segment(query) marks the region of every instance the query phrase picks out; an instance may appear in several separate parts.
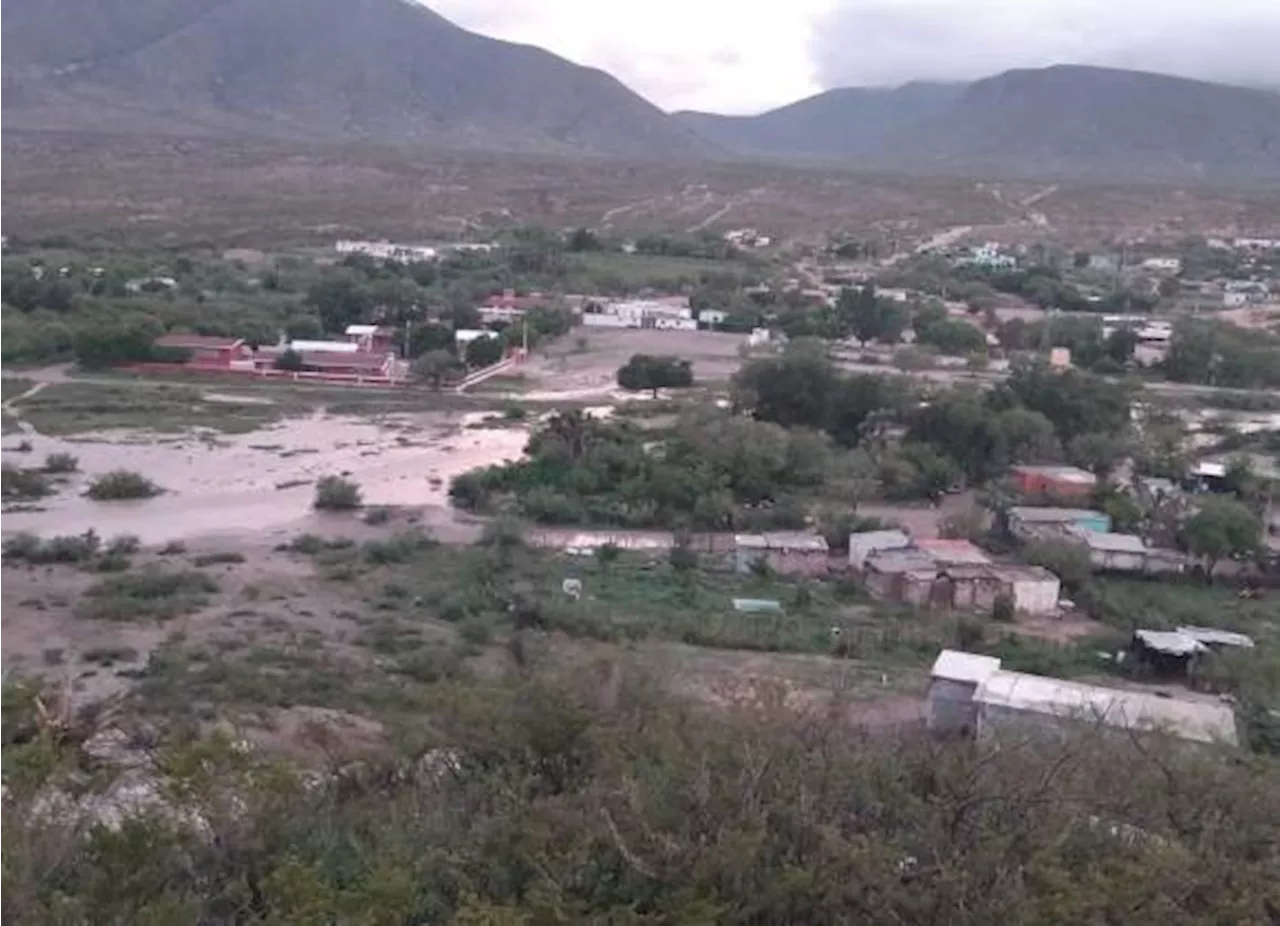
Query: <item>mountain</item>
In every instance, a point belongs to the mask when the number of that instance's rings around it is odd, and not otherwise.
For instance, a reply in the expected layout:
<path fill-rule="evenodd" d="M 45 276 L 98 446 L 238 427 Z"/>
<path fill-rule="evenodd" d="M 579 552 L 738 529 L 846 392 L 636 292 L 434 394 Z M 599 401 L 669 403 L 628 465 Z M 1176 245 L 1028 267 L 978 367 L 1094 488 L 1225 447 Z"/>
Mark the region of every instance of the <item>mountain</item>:
<path fill-rule="evenodd" d="M 835 160 L 874 157 L 883 138 L 943 111 L 964 89 L 964 85 L 919 82 L 895 88 L 837 88 L 755 116 L 726 116 L 684 110 L 674 115 L 686 125 L 727 150 L 747 155 L 801 159 Z"/>
<path fill-rule="evenodd" d="M 697 156 L 711 149 L 706 141 L 602 71 L 575 65 L 546 51 L 476 35 L 407 0 L 8 0 L 3 19 L 4 128 L 89 129 L 144 133 L 245 135 L 314 140 L 361 140 L 544 152 L 578 152 L 643 157 Z"/>
<path fill-rule="evenodd" d="M 1254 182 L 1280 180 L 1280 94 L 1141 72 L 1079 66 L 1057 66 L 1040 69 L 1013 70 L 966 85 L 909 84 L 893 90 L 863 89 L 834 90 L 754 117 L 712 117 L 684 112 L 678 118 L 708 138 L 740 154 L 833 161 L 847 165 L 945 173 L 1187 181 Z"/>

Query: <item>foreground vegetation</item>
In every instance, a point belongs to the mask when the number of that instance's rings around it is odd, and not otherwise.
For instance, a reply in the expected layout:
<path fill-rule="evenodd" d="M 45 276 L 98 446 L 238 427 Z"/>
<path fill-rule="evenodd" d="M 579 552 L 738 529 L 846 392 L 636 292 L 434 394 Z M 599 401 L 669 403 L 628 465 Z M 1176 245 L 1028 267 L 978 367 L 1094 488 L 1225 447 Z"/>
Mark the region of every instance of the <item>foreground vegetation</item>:
<path fill-rule="evenodd" d="M 1176 752 L 1157 742 L 1135 748 L 1085 732 L 1064 742 L 990 752 L 958 744 L 931 744 L 912 734 L 866 737 L 819 713 L 805 719 L 774 705 L 709 714 L 661 696 L 652 685 L 607 663 L 569 673 L 527 667 L 490 682 L 443 680 L 430 686 L 417 734 L 356 764 L 305 780 L 297 770 L 221 737 L 164 739 L 150 751 L 150 768 L 183 811 L 156 811 L 113 827 L 82 827 L 74 814 L 55 818 L 39 808 L 50 787 L 83 786 L 83 732 L 43 721 L 28 693 L 8 689 L 5 704 L 5 921 L 260 922 L 459 923 L 576 922 L 837 923 L 1109 922 L 1176 924 L 1267 922 L 1276 910 L 1280 807 L 1275 768 L 1222 761 L 1212 753 Z"/>

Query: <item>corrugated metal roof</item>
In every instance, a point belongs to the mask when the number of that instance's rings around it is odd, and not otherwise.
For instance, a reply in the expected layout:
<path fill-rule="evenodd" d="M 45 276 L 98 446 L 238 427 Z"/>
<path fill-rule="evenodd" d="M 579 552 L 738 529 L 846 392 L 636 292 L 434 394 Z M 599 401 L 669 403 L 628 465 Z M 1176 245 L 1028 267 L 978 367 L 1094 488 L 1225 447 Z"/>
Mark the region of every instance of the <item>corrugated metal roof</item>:
<path fill-rule="evenodd" d="M 931 677 L 951 681 L 979 683 L 1000 669 L 1001 662 L 999 658 L 948 649 L 944 649 L 936 659 L 931 670 Z"/>
<path fill-rule="evenodd" d="M 972 565 L 987 564 L 992 561 L 985 552 L 969 541 L 964 539 L 924 538 L 915 542 L 918 548 L 932 555 L 938 562 L 946 564 L 968 564 Z"/>
<path fill-rule="evenodd" d="M 1185 635 L 1207 645 L 1214 645 L 1237 646 L 1247 648 L 1254 648 L 1254 640 L 1245 634 L 1214 628 L 1187 625 L 1177 627 L 1177 632 Z"/>
<path fill-rule="evenodd" d="M 243 339 L 230 337 L 210 336 L 176 332 L 160 336 L 153 342 L 153 346 L 164 348 L 185 349 L 228 350 L 244 344 Z"/>
<path fill-rule="evenodd" d="M 1067 523 L 1083 520 L 1091 520 L 1105 516 L 1102 512 L 1086 509 L 1051 507 L 1021 506 L 1014 506 L 1009 509 L 1009 514 L 1026 523 Z"/>
<path fill-rule="evenodd" d="M 1206 651 L 1206 647 L 1191 636 L 1174 631 L 1138 630 L 1134 632 L 1134 637 L 1151 650 L 1173 656 L 1187 656 Z"/>
<path fill-rule="evenodd" d="M 1163 697 L 1153 693 L 1114 689 L 1001 670 L 987 676 L 975 693 L 975 699 L 979 704 L 1100 723 L 1117 728 L 1143 730 L 1163 730 L 1186 739 L 1201 742 L 1237 743 L 1234 713 L 1225 703 Z"/>
<path fill-rule="evenodd" d="M 1079 537 L 1092 549 L 1106 552 L 1129 553 L 1145 553 L 1147 549 L 1144 540 L 1136 535 L 1115 533 L 1105 533 L 1081 530 L 1073 532 Z"/>
<path fill-rule="evenodd" d="M 1011 468 L 1015 471 L 1024 473 L 1041 475 L 1062 481 L 1093 485 L 1097 480 L 1095 475 L 1085 470 L 1076 467 L 1056 465 L 1018 465 Z"/>
<path fill-rule="evenodd" d="M 288 348 L 301 353 L 313 352 L 326 353 L 355 353 L 359 351 L 359 345 L 351 342 L 326 340 L 294 340 L 289 343 Z"/>
<path fill-rule="evenodd" d="M 876 551 L 902 549 L 911 545 L 911 539 L 904 531 L 896 530 L 882 530 L 851 533 L 849 537 L 849 563 L 860 568 L 869 555 Z"/>
<path fill-rule="evenodd" d="M 754 549 L 783 550 L 817 552 L 827 552 L 828 548 L 826 540 L 821 536 L 804 532 L 771 532 L 762 534 L 735 534 L 735 542 L 738 547 Z"/>
<path fill-rule="evenodd" d="M 933 556 L 923 551 L 909 549 L 905 550 L 896 550 L 874 553 L 866 559 L 865 564 L 867 568 L 881 573 L 894 574 L 918 571 L 931 572 L 936 575 L 937 563 Z"/>

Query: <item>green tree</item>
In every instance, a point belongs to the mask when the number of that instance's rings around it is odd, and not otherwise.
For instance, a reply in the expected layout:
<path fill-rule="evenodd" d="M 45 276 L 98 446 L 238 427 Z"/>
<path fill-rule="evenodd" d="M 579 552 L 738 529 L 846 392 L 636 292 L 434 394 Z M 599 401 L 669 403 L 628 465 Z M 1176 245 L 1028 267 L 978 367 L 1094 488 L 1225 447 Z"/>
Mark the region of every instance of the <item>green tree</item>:
<path fill-rule="evenodd" d="M 503 341 L 497 337 L 478 337 L 467 343 L 464 355 L 467 366 L 473 368 L 481 368 L 493 365 L 502 359 L 504 350 Z"/>
<path fill-rule="evenodd" d="M 291 348 L 289 348 L 279 354 L 276 359 L 274 365 L 276 369 L 295 372 L 303 370 L 305 365 L 303 355 L 299 352 Z"/>
<path fill-rule="evenodd" d="M 1256 552 L 1260 544 L 1262 528 L 1260 519 L 1245 505 L 1234 499 L 1217 496 L 1207 496 L 1198 500 L 1198 510 L 1183 523 L 1180 533 L 1181 540 L 1187 552 L 1205 559 L 1207 563 L 1207 576 L 1211 580 L 1216 566 L 1223 558 L 1248 555 Z"/>
<path fill-rule="evenodd" d="M 692 362 L 668 355 L 656 355 L 634 354 L 628 362 L 617 371 L 617 382 L 620 387 L 633 391 L 651 390 L 656 398 L 659 388 L 683 388 L 692 386 L 694 382 Z"/>
<path fill-rule="evenodd" d="M 441 388 L 445 379 L 458 368 L 459 362 L 456 356 L 447 350 L 435 349 L 423 354 L 413 363 L 412 368 L 413 373 L 422 379 L 435 389 Z"/>

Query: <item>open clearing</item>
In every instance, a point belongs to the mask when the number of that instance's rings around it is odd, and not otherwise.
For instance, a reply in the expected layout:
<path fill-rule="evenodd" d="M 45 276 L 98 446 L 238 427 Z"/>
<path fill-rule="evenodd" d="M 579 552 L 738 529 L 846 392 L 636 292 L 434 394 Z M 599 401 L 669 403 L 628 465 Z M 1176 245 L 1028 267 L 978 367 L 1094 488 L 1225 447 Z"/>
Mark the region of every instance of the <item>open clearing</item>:
<path fill-rule="evenodd" d="M 548 399 L 555 395 L 584 397 L 613 395 L 635 397 L 617 390 L 615 372 L 635 354 L 668 354 L 693 362 L 695 381 L 699 384 L 722 384 L 736 372 L 742 362 L 739 352 L 746 343 L 746 336 L 721 332 L 626 329 L 595 329 L 582 327 L 535 356 L 519 368 L 524 398 Z M 498 377 L 491 382 L 500 389 L 505 379 Z"/>

